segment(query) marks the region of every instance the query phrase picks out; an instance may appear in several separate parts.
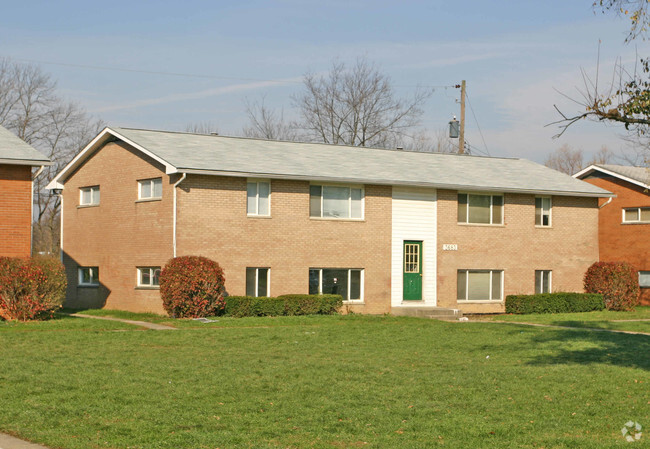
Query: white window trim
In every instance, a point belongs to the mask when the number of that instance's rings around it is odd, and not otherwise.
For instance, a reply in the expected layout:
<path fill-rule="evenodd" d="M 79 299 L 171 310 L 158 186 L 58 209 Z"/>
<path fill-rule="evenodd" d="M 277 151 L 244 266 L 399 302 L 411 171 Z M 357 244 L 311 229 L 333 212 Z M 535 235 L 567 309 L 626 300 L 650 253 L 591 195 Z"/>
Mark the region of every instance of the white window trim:
<path fill-rule="evenodd" d="M 251 269 L 255 269 L 255 297 L 269 297 L 270 295 L 271 273 L 271 269 L 268 267 L 246 267 Z M 264 295 L 260 295 L 258 290 L 259 286 L 259 270 L 267 270 L 267 282 L 266 291 Z"/>
<path fill-rule="evenodd" d="M 467 203 L 465 221 L 459 222 L 457 223 L 461 225 L 480 226 L 496 226 L 496 227 L 505 225 L 505 193 L 487 192 L 474 192 L 458 191 L 456 197 L 457 205 L 456 203 L 457 209 L 459 205 L 458 200 L 458 195 L 463 194 L 468 195 L 468 199 Z M 469 195 L 482 196 L 490 196 L 490 223 L 475 223 L 469 221 Z M 502 199 L 502 212 L 501 223 L 494 223 L 493 202 L 493 196 L 500 196 Z"/>
<path fill-rule="evenodd" d="M 96 202 L 94 202 L 94 197 L 95 197 L 94 193 L 100 191 L 99 185 L 94 186 L 84 187 L 79 189 L 80 196 L 79 197 L 79 206 L 96 206 L 100 204 L 101 198 Z M 90 192 L 90 203 L 84 203 L 83 196 L 84 192 Z"/>
<path fill-rule="evenodd" d="M 349 299 L 343 298 L 343 303 L 348 304 L 364 304 L 364 282 L 365 270 L 360 268 L 309 268 L 309 270 L 318 270 L 319 276 L 318 294 L 323 294 L 322 289 L 323 274 L 323 270 L 329 269 L 346 270 L 348 271 L 347 280 L 347 292 L 349 297 L 351 289 L 351 271 L 360 271 L 360 299 Z"/>
<path fill-rule="evenodd" d="M 78 267 L 78 286 L 87 287 L 95 287 L 99 286 L 98 271 L 98 267 Z M 90 270 L 90 274 L 91 280 L 90 282 L 83 282 L 83 270 Z"/>
<path fill-rule="evenodd" d="M 548 220 L 549 224 L 544 226 L 543 222 L 544 210 L 543 205 L 543 201 L 542 203 L 542 207 L 541 209 L 542 213 L 541 218 L 542 216 L 542 224 L 539 224 L 535 223 L 535 226 L 539 228 L 548 228 L 552 227 L 552 216 L 553 204 L 552 197 L 550 196 L 536 196 L 535 199 L 539 198 L 543 200 L 544 199 L 549 199 Z M 537 209 L 536 206 L 535 209 Z"/>
<path fill-rule="evenodd" d="M 646 276 L 650 276 L 650 271 L 646 271 L 642 270 L 638 272 L 639 280 L 639 284 L 640 288 L 650 288 L 650 284 L 646 285 L 642 285 L 641 282 L 641 278 L 642 274 Z"/>
<path fill-rule="evenodd" d="M 138 180 L 138 200 L 143 201 L 159 200 L 162 199 L 162 176 L 157 178 L 153 178 Z M 154 182 L 160 179 L 161 189 L 161 196 L 154 196 Z M 145 183 L 150 183 L 151 195 L 146 197 L 142 195 L 142 188 Z"/>
<path fill-rule="evenodd" d="M 310 219 L 321 220 L 351 221 L 363 221 L 365 218 L 365 188 L 363 185 L 347 184 L 325 183 L 317 183 L 315 182 L 310 184 L 310 186 L 321 186 L 320 205 L 320 216 L 311 216 L 311 210 L 309 215 Z M 322 187 L 345 187 L 349 189 L 348 200 L 348 217 L 323 217 L 324 209 L 323 205 L 324 201 L 324 197 Z M 355 218 L 351 217 L 352 213 L 352 206 L 351 189 L 361 189 L 361 217 Z M 311 191 L 309 197 L 311 202 Z"/>
<path fill-rule="evenodd" d="M 548 272 L 549 273 L 548 280 L 548 293 L 552 293 L 552 286 L 553 282 L 552 279 L 553 275 L 552 270 L 535 270 L 535 276 L 537 276 L 537 273 L 541 271 L 542 275 L 541 280 L 540 278 L 542 290 L 544 290 L 543 280 L 544 280 L 543 274 L 544 272 Z M 536 292 L 535 290 L 535 294 L 538 294 L 537 290 Z M 539 292 L 540 295 L 543 292 Z M 535 279 L 536 283 L 537 279 Z"/>
<path fill-rule="evenodd" d="M 154 284 L 153 285 L 154 273 L 152 273 L 156 270 L 161 270 L 161 267 L 155 266 L 145 266 L 141 267 L 137 267 L 136 272 L 136 286 L 139 288 L 146 288 L 157 289 L 161 286 Z M 149 274 L 152 281 L 152 283 L 148 284 L 141 284 L 141 276 L 142 270 L 150 270 Z"/>
<path fill-rule="evenodd" d="M 253 179 L 249 178 L 247 181 L 247 195 L 246 200 L 247 216 L 256 217 L 271 217 L 271 198 L 272 194 L 271 187 L 271 181 L 268 179 Z M 268 214 L 259 214 L 259 184 L 264 183 L 268 184 L 269 193 L 268 198 Z M 248 211 L 248 183 L 252 183 L 256 184 L 256 212 L 252 212 Z"/>
<path fill-rule="evenodd" d="M 500 303 L 504 301 L 504 280 L 505 276 L 504 274 L 504 270 L 493 269 L 462 269 L 457 271 L 457 276 L 459 271 L 463 271 L 466 273 L 465 280 L 465 290 L 466 298 L 469 297 L 469 272 L 490 272 L 490 278 L 489 291 L 492 296 L 492 289 L 493 279 L 492 272 L 501 272 L 500 280 L 500 284 L 501 299 L 478 300 L 460 299 L 456 298 L 458 303 L 485 303 L 487 304 Z"/>
<path fill-rule="evenodd" d="M 641 218 L 641 209 L 650 209 L 650 207 L 646 206 L 641 206 L 637 207 L 628 207 L 622 208 L 622 223 L 629 224 L 649 224 L 650 222 L 650 221 L 642 221 Z M 636 209 L 637 210 L 638 218 L 637 220 L 626 220 L 625 216 L 625 212 L 629 210 L 634 210 Z"/>

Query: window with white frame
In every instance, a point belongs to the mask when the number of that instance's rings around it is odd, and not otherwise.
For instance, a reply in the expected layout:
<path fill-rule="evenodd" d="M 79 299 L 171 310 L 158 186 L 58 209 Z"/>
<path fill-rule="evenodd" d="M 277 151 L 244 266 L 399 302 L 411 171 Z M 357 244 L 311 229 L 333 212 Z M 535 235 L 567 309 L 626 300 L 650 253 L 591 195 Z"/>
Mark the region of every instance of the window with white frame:
<path fill-rule="evenodd" d="M 98 267 L 79 267 L 78 272 L 78 286 L 99 286 L 99 272 Z"/>
<path fill-rule="evenodd" d="M 270 181 L 249 181 L 247 183 L 247 214 L 255 216 L 270 216 Z"/>
<path fill-rule="evenodd" d="M 246 296 L 258 297 L 270 295 L 270 283 L 269 268 L 256 268 L 246 267 Z"/>
<path fill-rule="evenodd" d="M 159 281 L 161 269 L 160 267 L 137 267 L 137 287 L 159 287 Z"/>
<path fill-rule="evenodd" d="M 535 294 L 547 293 L 551 293 L 551 282 L 552 274 L 551 270 L 535 270 Z"/>
<path fill-rule="evenodd" d="M 650 223 L 650 207 L 637 207 L 635 208 L 627 208 L 623 209 L 623 223 Z"/>
<path fill-rule="evenodd" d="M 457 275 L 457 298 L 459 302 L 470 301 L 502 301 L 502 292 L 503 270 L 458 270 Z"/>
<path fill-rule="evenodd" d="M 642 288 L 650 288 L 650 271 L 639 271 L 639 286 Z"/>
<path fill-rule="evenodd" d="M 309 294 L 337 294 L 342 296 L 344 301 L 363 301 L 363 269 L 328 268 L 330 269 L 320 268 L 309 268 Z"/>
<path fill-rule="evenodd" d="M 138 198 L 141 200 L 154 199 L 158 199 L 162 198 L 162 178 L 156 178 L 143 180 L 138 181 Z"/>
<path fill-rule="evenodd" d="M 319 218 L 352 219 L 362 219 L 364 206 L 363 202 L 364 196 L 363 187 L 351 186 L 319 185 L 310 185 L 310 217 Z"/>
<path fill-rule="evenodd" d="M 503 224 L 503 211 L 504 199 L 503 195 L 480 194 L 458 193 L 458 223 L 477 224 Z"/>
<path fill-rule="evenodd" d="M 535 225 L 543 227 L 551 227 L 551 197 L 535 197 Z"/>
<path fill-rule="evenodd" d="M 80 188 L 80 205 L 85 206 L 90 206 L 99 205 L 100 201 L 100 193 L 99 186 L 88 187 Z"/>

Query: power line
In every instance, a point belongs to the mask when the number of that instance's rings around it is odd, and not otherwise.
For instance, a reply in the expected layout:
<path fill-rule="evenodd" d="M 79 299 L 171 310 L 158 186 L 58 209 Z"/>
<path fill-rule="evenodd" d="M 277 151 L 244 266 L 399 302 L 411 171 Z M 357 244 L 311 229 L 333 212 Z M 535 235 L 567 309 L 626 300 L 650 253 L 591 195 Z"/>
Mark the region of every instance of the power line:
<path fill-rule="evenodd" d="M 487 155 L 487 156 L 491 156 L 484 137 L 477 119 L 467 92 L 466 91 L 467 100 L 469 105 L 480 135 L 484 144 Z"/>

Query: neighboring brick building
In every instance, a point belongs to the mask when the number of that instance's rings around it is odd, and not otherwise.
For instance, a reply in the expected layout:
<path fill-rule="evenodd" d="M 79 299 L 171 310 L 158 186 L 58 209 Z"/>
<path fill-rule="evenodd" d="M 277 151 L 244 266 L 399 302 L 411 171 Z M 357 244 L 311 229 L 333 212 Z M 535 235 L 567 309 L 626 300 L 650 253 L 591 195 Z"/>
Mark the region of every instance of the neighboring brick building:
<path fill-rule="evenodd" d="M 641 287 L 641 300 L 643 304 L 650 305 L 650 168 L 599 164 L 588 167 L 573 176 L 612 192 L 617 196 L 610 200 L 604 199 L 600 200 L 599 222 L 600 261 L 624 261 L 634 265 L 639 272 L 639 280 Z"/>
<path fill-rule="evenodd" d="M 437 154 L 128 129 L 105 128 L 47 187 L 63 189 L 63 254 L 69 278 L 67 306 L 117 308 L 138 311 L 163 311 L 156 284 L 159 270 L 173 255 L 203 255 L 218 261 L 225 270 L 227 291 L 234 295 L 278 295 L 290 293 L 337 292 L 343 295 L 347 309 L 363 313 L 385 313 L 403 307 L 439 306 L 478 312 L 503 312 L 505 294 L 555 290 L 581 290 L 584 270 L 598 258 L 597 198 L 609 196 L 608 192 L 526 160 Z"/>
<path fill-rule="evenodd" d="M 6 129 L 0 126 L 0 256 L 19 257 L 29 257 L 31 253 L 32 231 L 32 191 L 33 185 L 32 168 L 51 164 L 47 158 Z"/>

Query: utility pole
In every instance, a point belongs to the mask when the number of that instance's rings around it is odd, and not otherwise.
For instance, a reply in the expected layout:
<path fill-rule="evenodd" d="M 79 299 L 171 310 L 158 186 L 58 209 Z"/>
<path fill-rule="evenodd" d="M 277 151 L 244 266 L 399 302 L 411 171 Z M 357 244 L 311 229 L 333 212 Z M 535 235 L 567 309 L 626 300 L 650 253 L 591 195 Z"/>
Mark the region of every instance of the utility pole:
<path fill-rule="evenodd" d="M 461 94 L 460 101 L 461 105 L 460 118 L 459 146 L 458 154 L 464 154 L 464 145 L 465 141 L 464 137 L 465 131 L 465 103 L 466 81 L 462 79 L 461 88 Z"/>

